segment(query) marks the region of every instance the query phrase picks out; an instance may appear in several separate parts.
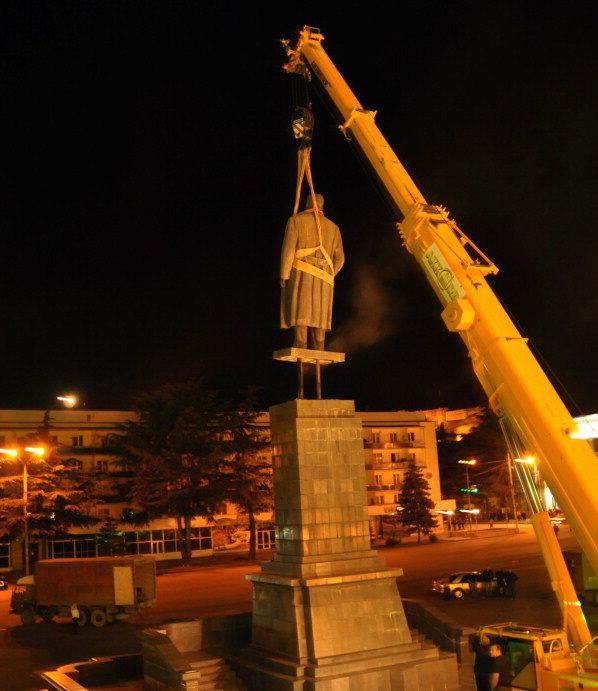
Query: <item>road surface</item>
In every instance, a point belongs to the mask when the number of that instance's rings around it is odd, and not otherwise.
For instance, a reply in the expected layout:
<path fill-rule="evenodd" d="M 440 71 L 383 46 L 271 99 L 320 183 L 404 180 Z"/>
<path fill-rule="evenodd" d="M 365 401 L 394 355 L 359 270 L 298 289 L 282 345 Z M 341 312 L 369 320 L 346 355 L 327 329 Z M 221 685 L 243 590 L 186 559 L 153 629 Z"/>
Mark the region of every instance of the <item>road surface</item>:
<path fill-rule="evenodd" d="M 485 537 L 445 541 L 381 549 L 380 553 L 391 567 L 401 566 L 405 573 L 398 581 L 401 595 L 425 600 L 434 604 L 459 622 L 469 626 L 512 620 L 532 625 L 559 626 L 560 612 L 550 587 L 541 556 L 530 526 L 525 526 L 520 535 L 506 535 L 498 530 Z M 49 624 L 41 622 L 29 627 L 22 626 L 18 617 L 8 614 L 9 592 L 0 592 L 0 671 L 0 690 L 19 691 L 41 688 L 32 672 L 91 657 L 140 651 L 135 632 L 141 628 L 174 619 L 203 617 L 251 610 L 251 586 L 244 575 L 259 572 L 259 563 L 249 563 L 244 554 L 227 554 L 205 559 L 189 567 L 159 564 L 158 599 L 155 607 L 136 616 L 126 623 L 118 623 L 104 629 L 84 628 L 79 636 L 73 636 L 68 620 L 59 620 Z M 495 598 L 464 598 L 460 600 L 447 600 L 430 591 L 431 580 L 465 568 L 513 569 L 519 575 L 518 594 L 515 599 Z M 568 547 L 574 545 L 574 538 L 564 527 L 559 534 L 561 544 Z"/>

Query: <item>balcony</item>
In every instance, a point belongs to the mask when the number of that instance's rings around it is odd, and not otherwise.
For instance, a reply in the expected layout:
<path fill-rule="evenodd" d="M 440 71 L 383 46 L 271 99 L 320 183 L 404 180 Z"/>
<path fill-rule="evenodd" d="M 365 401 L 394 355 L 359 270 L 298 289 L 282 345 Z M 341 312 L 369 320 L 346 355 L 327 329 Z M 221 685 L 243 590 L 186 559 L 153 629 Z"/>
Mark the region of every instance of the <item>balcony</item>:
<path fill-rule="evenodd" d="M 382 461 L 373 459 L 366 457 L 366 461 L 365 466 L 366 470 L 391 470 L 395 469 L 400 470 L 406 470 L 409 464 L 409 459 L 400 459 L 397 461 Z"/>
<path fill-rule="evenodd" d="M 399 484 L 387 484 L 383 485 L 367 485 L 367 491 L 398 491 L 402 485 Z"/>
<path fill-rule="evenodd" d="M 403 448 L 424 448 L 425 446 L 424 442 L 419 440 L 410 441 L 405 439 L 406 440 L 398 440 L 395 442 L 376 442 L 369 440 L 364 440 L 363 443 L 365 449 L 386 450 L 395 450 Z"/>
<path fill-rule="evenodd" d="M 60 445 L 55 452 L 60 456 L 101 455 L 115 455 L 116 451 L 116 447 L 100 446 L 80 446 Z"/>

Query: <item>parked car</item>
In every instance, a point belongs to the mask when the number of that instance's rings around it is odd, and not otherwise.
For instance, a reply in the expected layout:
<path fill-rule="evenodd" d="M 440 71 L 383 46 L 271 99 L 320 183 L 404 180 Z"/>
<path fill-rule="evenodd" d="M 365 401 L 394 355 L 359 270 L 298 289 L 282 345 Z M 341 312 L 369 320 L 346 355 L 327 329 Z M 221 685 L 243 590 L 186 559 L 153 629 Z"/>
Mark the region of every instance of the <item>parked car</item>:
<path fill-rule="evenodd" d="M 432 590 L 440 593 L 448 597 L 461 598 L 466 594 L 471 594 L 474 592 L 482 593 L 485 588 L 485 584 L 482 578 L 482 572 L 478 571 L 466 571 L 452 574 L 446 578 L 434 580 L 432 586 Z M 495 582 L 492 583 L 494 588 Z"/>
<path fill-rule="evenodd" d="M 8 588 L 8 582 L 5 576 L 1 575 L 0 576 L 0 590 L 7 590 Z"/>

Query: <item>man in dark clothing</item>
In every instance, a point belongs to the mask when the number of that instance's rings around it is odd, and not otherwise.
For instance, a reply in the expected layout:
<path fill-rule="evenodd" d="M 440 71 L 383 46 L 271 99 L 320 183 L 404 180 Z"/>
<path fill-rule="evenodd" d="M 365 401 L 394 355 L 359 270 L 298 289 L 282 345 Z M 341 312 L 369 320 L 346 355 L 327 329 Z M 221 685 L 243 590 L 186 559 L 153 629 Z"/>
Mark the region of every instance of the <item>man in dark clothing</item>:
<path fill-rule="evenodd" d="M 489 655 L 489 640 L 478 635 L 473 640 L 472 645 L 475 656 L 474 665 L 474 673 L 477 691 L 491 691 L 489 674 L 492 661 Z"/>
<path fill-rule="evenodd" d="M 502 654 L 502 650 L 499 644 L 492 644 L 489 648 L 489 664 L 488 668 L 489 688 L 492 691 L 506 691 L 511 688 L 511 684 L 512 678 L 509 660 Z"/>
<path fill-rule="evenodd" d="M 481 577 L 483 584 L 483 591 L 485 595 L 492 595 L 493 586 L 494 572 L 490 569 L 487 568 L 482 571 Z"/>
<path fill-rule="evenodd" d="M 506 596 L 506 572 L 501 570 L 497 570 L 495 576 L 496 574 L 497 585 L 496 590 L 496 594 L 500 596 Z"/>
<path fill-rule="evenodd" d="M 518 577 L 515 573 L 511 571 L 507 571 L 505 575 L 506 587 L 506 596 L 509 597 L 514 598 L 516 593 L 515 592 L 515 585 Z"/>

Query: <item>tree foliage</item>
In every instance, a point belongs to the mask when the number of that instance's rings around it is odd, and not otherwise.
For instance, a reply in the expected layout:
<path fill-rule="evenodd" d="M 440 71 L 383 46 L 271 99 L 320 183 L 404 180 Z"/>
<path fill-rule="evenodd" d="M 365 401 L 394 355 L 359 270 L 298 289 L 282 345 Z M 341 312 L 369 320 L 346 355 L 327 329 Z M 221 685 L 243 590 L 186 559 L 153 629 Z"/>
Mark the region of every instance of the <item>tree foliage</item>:
<path fill-rule="evenodd" d="M 471 433 L 460 438 L 447 433 L 442 429 L 438 430 L 437 437 L 441 484 L 443 496 L 471 500 L 471 494 L 466 497 L 458 490 L 465 485 L 465 473 L 462 466 L 458 465 L 459 460 L 475 458 L 478 462 L 475 466 L 469 466 L 469 482 L 479 486 L 478 503 L 482 500 L 489 513 L 495 513 L 506 508 L 511 512 L 512 502 L 507 462 L 507 451 L 502 431 L 495 415 L 487 411 L 479 427 Z M 525 501 L 518 483 L 514 481 L 516 500 L 519 507 L 525 506 Z"/>
<path fill-rule="evenodd" d="M 271 490 L 268 464 L 258 453 L 269 441 L 262 439 L 255 423 L 258 415 L 253 392 L 247 391 L 240 402 L 226 401 L 200 378 L 184 382 L 166 385 L 139 397 L 134 403 L 135 419 L 120 426 L 119 433 L 111 439 L 117 447 L 122 465 L 132 472 L 125 489 L 132 505 L 141 509 L 146 520 L 159 516 L 171 516 L 177 521 L 179 541 L 183 562 L 191 558 L 190 533 L 192 519 L 197 516 L 212 520 L 226 500 L 235 502 L 249 517 L 252 544 L 255 552 L 255 513 L 270 507 Z"/>
<path fill-rule="evenodd" d="M 437 524 L 436 516 L 433 514 L 434 504 L 430 496 L 430 487 L 414 460 L 411 460 L 402 484 L 399 497 L 399 502 L 402 509 L 400 514 L 401 522 L 407 530 L 417 530 L 418 542 L 420 542 L 422 533 L 428 535 Z"/>
<path fill-rule="evenodd" d="M 250 538 L 249 545 L 249 559 L 253 560 L 256 556 L 256 514 L 273 510 L 273 492 L 271 462 L 262 452 L 270 443 L 269 436 L 264 428 L 256 424 L 259 413 L 256 406 L 255 390 L 249 389 L 244 391 L 240 402 L 227 405 L 225 416 L 226 439 L 225 450 L 227 461 L 227 467 L 224 479 L 227 498 L 236 504 L 241 512 L 248 516 Z"/>
<path fill-rule="evenodd" d="M 222 474 L 225 464 L 223 450 L 223 416 L 215 392 L 207 387 L 200 378 L 184 382 L 166 385 L 138 397 L 132 406 L 137 418 L 119 426 L 119 433 L 111 438 L 123 465 L 133 471 L 127 487 L 128 500 L 144 511 L 149 519 L 164 515 L 173 517 L 177 520 L 179 543 L 183 561 L 188 562 L 191 556 L 191 522 L 194 516 L 212 517 L 222 499 Z"/>
<path fill-rule="evenodd" d="M 96 520 L 88 514 L 89 482 L 79 471 L 78 465 L 69 460 L 64 460 L 58 455 L 56 447 L 51 442 L 51 420 L 47 412 L 42 423 L 36 432 L 18 440 L 17 447 L 20 456 L 13 460 L 4 456 L 0 469 L 0 521 L 6 534 L 12 539 L 23 534 L 24 513 L 23 496 L 23 462 L 27 465 L 27 520 L 30 536 L 35 537 L 53 537 L 65 535 L 70 527 L 89 525 Z M 45 450 L 44 458 L 39 458 L 23 449 L 32 446 L 43 446 Z"/>
<path fill-rule="evenodd" d="M 459 489 L 464 483 L 464 475 L 463 466 L 459 465 L 458 460 L 475 458 L 478 462 L 477 466 L 469 468 L 470 482 L 476 484 L 476 475 L 483 472 L 485 464 L 507 458 L 505 444 L 496 416 L 487 411 L 480 425 L 471 433 L 463 436 L 450 434 L 441 427 L 437 433 L 437 443 L 442 494 L 446 497 L 459 497 Z"/>

